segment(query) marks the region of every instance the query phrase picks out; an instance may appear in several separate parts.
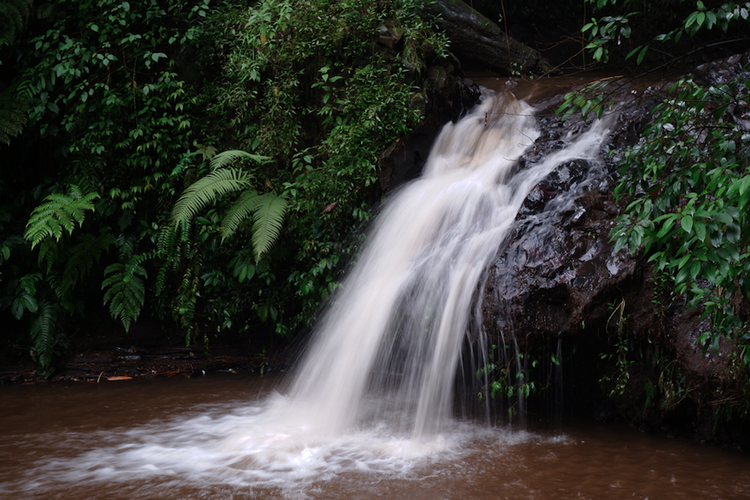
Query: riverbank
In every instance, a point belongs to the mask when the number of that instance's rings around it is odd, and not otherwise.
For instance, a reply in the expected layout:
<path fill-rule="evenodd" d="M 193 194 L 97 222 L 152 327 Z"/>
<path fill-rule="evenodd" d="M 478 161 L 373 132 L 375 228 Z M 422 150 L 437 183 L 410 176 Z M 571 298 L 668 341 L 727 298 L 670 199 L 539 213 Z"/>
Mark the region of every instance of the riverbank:
<path fill-rule="evenodd" d="M 163 377 L 198 377 L 213 373 L 251 373 L 264 374 L 284 371 L 288 363 L 284 348 L 276 341 L 250 343 L 246 340 L 210 342 L 207 349 L 202 345 L 185 346 L 183 339 L 178 337 L 172 342 L 164 342 L 164 337 L 154 335 L 155 325 L 140 325 L 129 333 L 93 335 L 77 340 L 63 363 L 48 379 L 38 373 L 31 359 L 13 359 L 0 356 L 0 385 L 11 384 L 45 384 L 53 382 L 88 383 L 99 383 Z"/>

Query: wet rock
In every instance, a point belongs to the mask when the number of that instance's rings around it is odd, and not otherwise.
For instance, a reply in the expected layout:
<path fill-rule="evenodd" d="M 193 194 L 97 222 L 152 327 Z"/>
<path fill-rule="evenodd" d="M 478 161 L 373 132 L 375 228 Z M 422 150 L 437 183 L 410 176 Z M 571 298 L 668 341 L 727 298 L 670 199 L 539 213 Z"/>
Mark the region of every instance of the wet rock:
<path fill-rule="evenodd" d="M 750 73 L 746 69 L 750 63 L 750 52 L 746 52 L 741 54 L 736 54 L 729 57 L 709 62 L 698 66 L 694 71 L 695 76 L 715 86 L 720 85 L 727 84 L 740 78 L 745 79 L 750 78 Z"/>
<path fill-rule="evenodd" d="M 734 447 L 750 446 L 750 435 L 741 429 L 750 421 L 741 411 L 727 410 L 741 404 L 747 406 L 747 370 L 730 359 L 734 346 L 728 341 L 721 342 L 719 352 L 705 351 L 696 341 L 710 327 L 700 308 L 688 309 L 683 299 L 671 295 L 643 255 L 631 255 L 624 251 L 616 253 L 608 236 L 625 201 L 616 202 L 612 192 L 617 180 L 617 165 L 622 149 L 636 143 L 654 102 L 624 91 L 626 102 L 597 160 L 573 160 L 561 164 L 531 191 L 518 214 L 512 234 L 503 243 L 487 272 L 483 290 L 483 326 L 494 344 L 514 335 L 521 351 L 529 352 L 560 339 L 569 346 L 567 384 L 584 387 L 585 395 L 573 395 L 576 405 L 585 399 L 593 415 L 600 420 L 622 420 L 643 431 L 691 434 L 699 439 Z M 579 119 L 561 123 L 556 116 L 541 118 L 542 133 L 534 145 L 520 159 L 515 169 L 525 169 L 539 162 L 563 143 L 568 132 L 588 126 Z M 612 391 L 612 380 L 624 380 L 623 390 Z M 727 72 L 736 67 L 736 61 L 729 60 Z M 628 349 L 618 353 L 618 343 Z M 713 69 L 714 78 L 721 71 Z"/>
<path fill-rule="evenodd" d="M 587 324 L 605 322 L 610 313 L 608 305 L 618 293 L 617 289 L 633 277 L 638 265 L 638 258 L 623 252 L 615 254 L 608 237 L 620 210 L 611 193 L 615 183 L 616 156 L 606 156 L 626 136 L 647 118 L 652 102 L 639 102 L 630 97 L 628 112 L 615 123 L 608 139 L 602 146 L 602 157 L 596 160 L 570 160 L 559 165 L 541 182 L 532 189 L 519 212 L 513 232 L 502 248 L 495 262 L 490 266 L 484 290 L 484 327 L 496 337 L 512 327 L 526 339 L 536 336 L 543 337 L 580 333 Z M 552 152 L 560 149 L 569 134 L 583 129 L 589 125 L 577 117 L 564 122 L 554 115 L 540 119 L 541 136 L 519 161 L 517 168 L 525 169 L 541 161 Z"/>

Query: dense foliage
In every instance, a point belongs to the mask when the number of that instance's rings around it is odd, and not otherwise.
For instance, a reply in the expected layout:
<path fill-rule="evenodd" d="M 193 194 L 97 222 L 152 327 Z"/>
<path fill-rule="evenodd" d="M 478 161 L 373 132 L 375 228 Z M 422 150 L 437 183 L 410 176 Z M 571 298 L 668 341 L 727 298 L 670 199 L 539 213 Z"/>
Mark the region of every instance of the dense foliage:
<path fill-rule="evenodd" d="M 626 151 L 621 160 L 621 175 L 615 194 L 628 203 L 611 234 L 617 251 L 624 247 L 632 253 L 644 249 L 659 276 L 670 276 L 676 296 L 684 297 L 690 307 L 702 307 L 711 327 L 699 337 L 699 343 L 718 352 L 722 338 L 733 340 L 732 356 L 745 365 L 750 365 L 750 334 L 747 323 L 747 302 L 750 298 L 750 221 L 746 213 L 750 196 L 750 137 L 747 118 L 750 75 L 746 70 L 733 82 L 713 85 L 687 78 L 680 79 L 659 96 L 661 100 L 655 108 L 638 144 Z M 655 35 L 652 42 L 631 48 L 626 58 L 634 56 L 639 65 L 653 45 L 705 36 L 697 42 L 698 48 L 735 41 L 708 37 L 705 32 L 718 29 L 725 33 L 733 27 L 746 35 L 750 20 L 750 4 L 730 2 L 707 5 L 698 0 L 674 20 L 669 30 Z M 593 19 L 581 29 L 592 37 L 589 47 L 595 59 L 607 60 L 609 47 L 616 39 L 630 39 L 629 19 L 642 13 L 633 11 L 624 16 Z M 568 94 L 560 110 L 567 116 L 576 110 L 600 115 L 612 102 L 607 80 L 600 80 L 580 92 Z M 597 8 L 611 7 L 617 2 L 597 0 Z"/>
<path fill-rule="evenodd" d="M 248 336 L 262 332 L 289 333 L 310 320 L 319 304 L 336 285 L 338 268 L 355 247 L 347 236 L 369 218 L 383 152 L 420 123 L 426 98 L 422 73 L 427 64 L 444 56 L 447 43 L 418 16 L 422 2 L 297 0 L 210 3 L 206 0 L 131 2 L 116 0 L 68 0 L 36 6 L 25 0 L 3 0 L 0 13 L 13 12 L 11 32 L 0 41 L 0 138 L 4 152 L 0 214 L 0 310 L 3 316 L 3 349 L 31 353 L 41 373 L 50 374 L 72 337 L 114 327 L 107 315 L 129 329 L 144 313 L 176 325 L 190 343 L 228 334 Z M 377 42 L 384 30 L 399 42 L 392 48 Z"/>
<path fill-rule="evenodd" d="M 613 53 L 620 59 L 634 59 L 640 65 L 648 54 L 665 65 L 673 65 L 680 59 L 709 48 L 733 44 L 743 47 L 747 35 L 746 28 L 750 13 L 750 2 L 733 2 L 692 0 L 662 1 L 627 0 L 619 2 L 615 0 L 586 0 L 597 15 L 588 19 L 580 30 L 589 41 L 585 48 L 590 51 L 594 61 L 608 61 Z"/>
<path fill-rule="evenodd" d="M 691 80 L 680 80 L 671 88 L 667 97 L 654 109 L 654 120 L 644 132 L 642 142 L 624 155 L 622 177 L 616 192 L 621 196 L 627 195 L 630 201 L 613 232 L 617 250 L 625 245 L 633 253 L 643 245 L 657 271 L 667 271 L 674 277 L 675 291 L 680 295 L 686 294 L 691 307 L 702 305 L 711 320 L 711 328 L 698 339 L 718 351 L 721 336 L 737 340 L 744 363 L 750 365 L 750 336 L 736 297 L 750 298 L 750 254 L 748 250 L 750 227 L 747 210 L 750 199 L 750 137 L 747 132 L 747 124 L 742 117 L 750 91 L 750 80 L 727 85 L 704 87 Z"/>

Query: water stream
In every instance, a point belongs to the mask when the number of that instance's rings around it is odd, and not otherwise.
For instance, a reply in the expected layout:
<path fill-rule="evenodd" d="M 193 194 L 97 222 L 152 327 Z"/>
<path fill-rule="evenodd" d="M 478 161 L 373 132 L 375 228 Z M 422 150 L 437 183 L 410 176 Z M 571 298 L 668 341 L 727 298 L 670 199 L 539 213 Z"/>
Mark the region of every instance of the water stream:
<path fill-rule="evenodd" d="M 70 407 L 58 401 L 55 414 L 42 423 L 30 417 L 45 407 L 29 408 L 21 396 L 0 416 L 0 461 L 0 497 L 17 499 L 138 498 L 557 498 L 578 496 L 582 498 L 659 497 L 658 491 L 683 494 L 700 487 L 710 497 L 739 498 L 750 491 L 750 473 L 745 459 L 730 455 L 722 459 L 727 463 L 744 463 L 744 470 L 718 484 L 704 483 L 711 475 L 676 472 L 664 465 L 683 453 L 665 444 L 666 458 L 641 463 L 644 454 L 624 460 L 623 470 L 603 479 L 599 468 L 588 485 L 575 465 L 598 459 L 610 461 L 605 436 L 601 447 L 584 446 L 588 439 L 569 433 L 551 436 L 530 431 L 488 425 L 486 421 L 455 416 L 452 392 L 460 370 L 462 344 L 468 335 L 481 347 L 483 335 L 476 320 L 478 287 L 488 262 L 499 250 L 527 193 L 560 163 L 577 158 L 596 158 L 607 131 L 607 120 L 595 122 L 588 130 L 565 138 L 563 148 L 529 169 L 514 168 L 517 159 L 539 134 L 531 106 L 506 93 L 487 93 L 480 106 L 458 123 L 446 126 L 437 141 L 423 176 L 391 197 L 368 235 L 366 247 L 325 314 L 299 367 L 280 392 L 258 389 L 257 381 L 248 381 L 252 394 L 228 391 L 231 384 L 215 386 L 192 397 L 167 393 L 153 406 L 136 401 L 139 396 L 100 391 L 90 405 L 81 401 Z M 59 388 L 57 397 L 81 393 L 97 389 Z M 152 386 L 142 385 L 136 393 L 145 399 Z"/>

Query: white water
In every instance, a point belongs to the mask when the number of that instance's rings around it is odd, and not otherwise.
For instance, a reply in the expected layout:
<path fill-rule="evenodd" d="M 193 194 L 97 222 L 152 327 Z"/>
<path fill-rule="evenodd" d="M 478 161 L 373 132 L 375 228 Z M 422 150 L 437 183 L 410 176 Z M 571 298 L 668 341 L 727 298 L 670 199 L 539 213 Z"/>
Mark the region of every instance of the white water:
<path fill-rule="evenodd" d="M 399 414 L 399 422 L 391 422 L 417 439 L 439 431 L 451 419 L 452 393 L 462 343 L 470 325 L 482 274 L 503 241 L 529 191 L 559 164 L 572 159 L 596 157 L 606 130 L 600 121 L 587 132 L 571 140 L 567 146 L 531 168 L 512 175 L 512 168 L 518 158 L 539 136 L 532 108 L 507 94 L 487 95 L 480 106 L 456 125 L 448 125 L 438 138 L 423 175 L 396 195 L 378 218 L 361 257 L 331 309 L 319 325 L 317 335 L 292 385 L 291 398 L 317 433 L 338 436 L 365 420 L 383 421 Z M 366 400 L 370 393 L 377 395 L 375 406 Z"/>
<path fill-rule="evenodd" d="M 477 440 L 511 443 L 528 438 L 524 433 L 509 433 L 460 422 L 452 417 L 453 386 L 460 360 L 461 345 L 472 327 L 478 287 L 489 260 L 497 253 L 527 193 L 558 165 L 571 159 L 596 157 L 606 131 L 600 122 L 581 135 L 567 138 L 567 146 L 541 163 L 512 175 L 513 164 L 539 135 L 531 107 L 507 94 L 486 96 L 480 106 L 460 122 L 446 127 L 437 141 L 423 176 L 406 187 L 390 200 L 376 222 L 361 257 L 320 323 L 286 396 L 277 394 L 244 407 L 221 408 L 169 422 L 158 422 L 98 438 L 112 442 L 109 447 L 95 446 L 77 457 L 74 466 L 53 459 L 40 465 L 43 479 L 31 479 L 21 489 L 45 488 L 45 482 L 126 482 L 134 477 L 156 477 L 167 487 L 174 481 L 270 488 L 299 493 L 308 484 L 345 473 L 360 472 L 408 476 L 412 470 L 437 461 L 456 460 Z"/>

